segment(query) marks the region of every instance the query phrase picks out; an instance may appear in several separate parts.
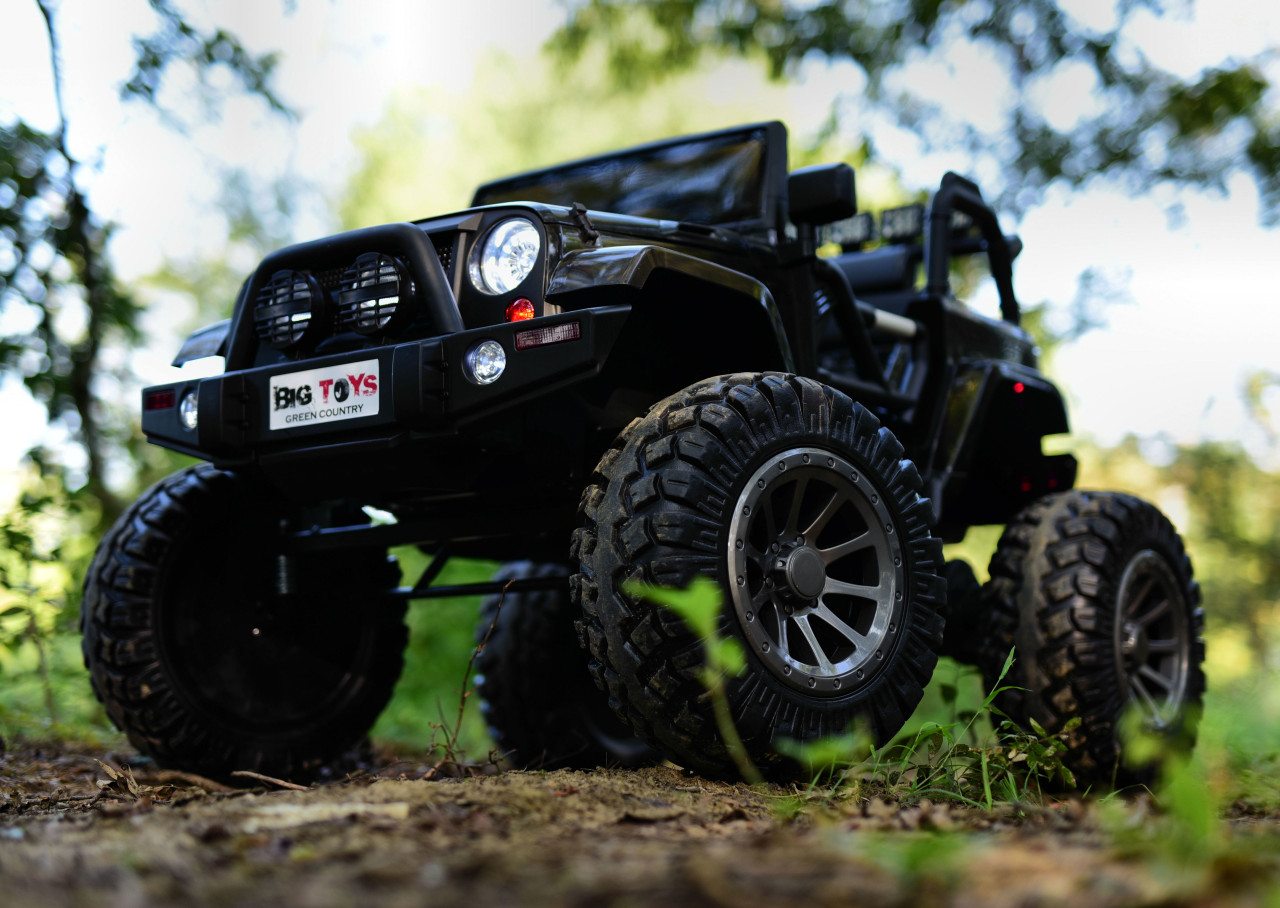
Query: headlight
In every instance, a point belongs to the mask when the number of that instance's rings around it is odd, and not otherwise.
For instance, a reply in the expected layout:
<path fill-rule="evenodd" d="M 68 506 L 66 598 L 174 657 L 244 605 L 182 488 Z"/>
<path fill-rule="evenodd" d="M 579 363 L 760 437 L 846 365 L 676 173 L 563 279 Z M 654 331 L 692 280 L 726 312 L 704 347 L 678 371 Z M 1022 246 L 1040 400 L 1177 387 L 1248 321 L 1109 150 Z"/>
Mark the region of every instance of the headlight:
<path fill-rule="evenodd" d="M 490 294 L 500 294 L 512 291 L 528 277 L 536 264 L 541 245 L 540 233 L 532 222 L 524 218 L 512 218 L 501 223 L 490 232 L 477 256 L 472 257 L 469 268 L 472 283 L 479 289 Z"/>

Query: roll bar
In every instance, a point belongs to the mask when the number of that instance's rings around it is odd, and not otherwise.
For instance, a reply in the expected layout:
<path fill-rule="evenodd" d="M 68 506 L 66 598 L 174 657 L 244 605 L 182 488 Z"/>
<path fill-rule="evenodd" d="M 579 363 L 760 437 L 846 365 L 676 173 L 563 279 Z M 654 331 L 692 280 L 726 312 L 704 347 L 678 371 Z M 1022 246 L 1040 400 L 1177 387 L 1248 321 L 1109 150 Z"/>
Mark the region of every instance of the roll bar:
<path fill-rule="evenodd" d="M 1001 314 L 1004 321 L 1017 325 L 1020 321 L 1020 309 L 1013 289 L 1012 272 L 1013 252 L 1000 228 L 995 212 L 985 203 L 976 183 L 949 171 L 944 176 L 928 210 L 925 234 L 925 266 L 927 282 L 926 289 L 930 294 L 945 295 L 950 293 L 949 271 L 952 249 L 951 213 L 958 210 L 969 216 L 980 231 L 988 258 L 990 270 L 998 288 Z"/>

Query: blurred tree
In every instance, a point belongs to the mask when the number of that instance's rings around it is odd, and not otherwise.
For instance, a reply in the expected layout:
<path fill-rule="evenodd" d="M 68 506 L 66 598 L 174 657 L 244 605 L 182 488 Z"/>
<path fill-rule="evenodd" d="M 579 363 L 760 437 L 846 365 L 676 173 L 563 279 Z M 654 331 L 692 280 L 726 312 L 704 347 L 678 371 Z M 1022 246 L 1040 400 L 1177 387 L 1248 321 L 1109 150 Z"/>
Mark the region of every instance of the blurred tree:
<path fill-rule="evenodd" d="M 1280 476 L 1263 471 L 1240 447 L 1215 443 L 1206 443 L 1181 449 L 1164 477 L 1184 489 L 1196 544 L 1197 571 L 1206 590 L 1206 600 L 1213 603 L 1213 620 L 1242 625 L 1247 631 L 1247 639 L 1260 663 L 1280 640 L 1274 639 L 1276 611 L 1280 603 Z"/>
<path fill-rule="evenodd" d="M 425 88 L 402 91 L 390 99 L 379 121 L 353 137 L 361 159 L 339 204 L 342 225 L 351 228 L 459 209 L 469 204 L 476 187 L 487 180 L 563 161 L 680 134 L 735 125 L 758 118 L 761 108 L 788 106 L 793 101 L 786 86 L 770 84 L 745 64 L 731 77 L 714 81 L 706 72 L 685 72 L 674 83 L 650 90 L 627 91 L 598 78 L 599 65 L 592 55 L 560 73 L 544 59 L 515 59 L 494 52 L 477 64 L 474 84 L 465 92 L 456 94 Z M 819 135 L 820 149 L 792 147 L 793 165 L 813 163 L 827 155 L 862 163 L 856 151 L 836 148 L 837 139 Z"/>
<path fill-rule="evenodd" d="M 1204 598 L 1208 632 L 1217 638 L 1232 634 L 1248 649 L 1244 664 L 1227 667 L 1236 672 L 1267 667 L 1280 648 L 1280 473 L 1264 469 L 1237 444 L 1207 441 L 1192 445 L 1165 445 L 1162 450 L 1152 449 L 1152 442 L 1129 437 L 1113 448 L 1101 449 L 1085 444 L 1077 451 L 1082 463 L 1081 487 L 1120 489 L 1150 499 L 1170 515 L 1184 536 Z"/>
<path fill-rule="evenodd" d="M 57 111 L 57 125 L 50 133 L 39 130 L 20 120 L 0 124 L 0 308 L 5 334 L 0 337 L 0 378 L 15 374 L 47 409 L 49 423 L 64 426 L 84 450 L 84 492 L 101 502 L 101 524 L 111 521 L 121 508 L 104 479 L 109 451 L 122 444 L 123 426 L 112 435 L 96 385 L 102 378 L 104 345 L 114 340 L 130 344 L 139 342 L 139 306 L 133 294 L 119 283 L 107 251 L 111 228 L 95 215 L 82 186 L 81 164 L 69 149 L 56 0 L 35 0 L 45 23 L 50 52 L 50 71 Z M 134 39 L 135 64 L 121 91 L 122 97 L 147 103 L 180 128 L 183 118 L 162 108 L 158 90 L 173 69 L 185 69 L 194 74 L 209 114 L 217 101 L 207 78 L 214 69 L 228 70 L 244 93 L 261 98 L 271 109 L 287 116 L 288 110 L 270 87 L 275 57 L 251 55 L 234 36 L 223 30 L 203 30 L 190 24 L 173 0 L 146 0 L 157 17 L 157 32 Z M 42 468 L 58 469 L 54 460 L 36 457 Z"/>
<path fill-rule="evenodd" d="M 1077 5 L 1048 0 L 1026 0 L 1016 3 L 921 0 L 646 0 L 570 0 L 568 21 L 552 39 L 551 48 L 572 61 L 595 45 L 608 48 L 608 70 L 619 85 L 638 86 L 691 67 L 707 53 L 741 55 L 763 61 L 773 78 L 785 76 L 810 59 L 853 62 L 866 77 L 865 99 L 926 139 L 989 154 L 1006 171 L 1004 205 L 1025 208 L 1047 184 L 1060 180 L 1076 186 L 1100 174 L 1119 178 L 1140 191 L 1162 182 L 1223 187 L 1231 174 L 1248 171 L 1259 186 L 1268 223 L 1280 219 L 1280 116 L 1265 68 L 1275 60 L 1276 49 L 1248 58 L 1222 60 L 1187 78 L 1156 65 L 1127 25 L 1188 7 L 1156 0 L 1117 0 L 1112 23 L 1088 26 L 1072 12 Z M 966 123 L 895 79 L 909 64 L 938 59 L 964 45 L 997 65 L 1005 78 L 970 86 L 973 95 L 994 98 L 1003 107 L 1000 127 L 992 130 Z M 1069 124 L 1054 109 L 1054 80 L 1084 77 L 1086 88 L 1076 94 L 1096 101 Z"/>

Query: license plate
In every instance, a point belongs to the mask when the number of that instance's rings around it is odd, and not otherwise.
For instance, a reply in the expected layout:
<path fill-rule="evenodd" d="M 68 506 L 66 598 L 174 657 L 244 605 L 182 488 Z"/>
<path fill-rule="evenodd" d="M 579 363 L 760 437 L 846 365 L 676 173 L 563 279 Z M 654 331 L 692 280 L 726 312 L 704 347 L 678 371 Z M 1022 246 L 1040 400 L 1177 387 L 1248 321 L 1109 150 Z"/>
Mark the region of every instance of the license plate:
<path fill-rule="evenodd" d="M 270 379 L 268 398 L 270 430 L 286 429 L 377 415 L 379 411 L 379 362 L 375 359 L 359 362 L 277 375 Z"/>

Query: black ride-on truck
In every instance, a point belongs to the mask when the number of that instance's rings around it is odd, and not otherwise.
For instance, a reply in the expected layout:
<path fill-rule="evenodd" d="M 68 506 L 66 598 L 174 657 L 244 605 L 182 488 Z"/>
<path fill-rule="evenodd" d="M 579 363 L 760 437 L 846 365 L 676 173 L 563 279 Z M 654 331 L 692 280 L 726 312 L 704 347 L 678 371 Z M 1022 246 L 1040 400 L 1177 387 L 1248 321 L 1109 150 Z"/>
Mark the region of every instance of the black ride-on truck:
<path fill-rule="evenodd" d="M 1088 778 L 1112 779 L 1120 714 L 1134 705 L 1151 728 L 1174 735 L 1202 698 L 1200 593 L 1177 532 L 1155 507 L 1124 493 L 1075 491 L 1076 460 L 1042 452 L 1042 438 L 1068 430 L 1062 394 L 1037 370 L 1034 341 L 1020 328 L 1011 268 L 1018 249 L 972 182 L 947 173 L 929 205 L 858 215 L 852 170 L 843 163 L 788 172 L 785 127 L 773 122 L 667 141 L 511 177 L 482 186 L 465 212 L 344 233 L 272 252 L 245 281 L 230 319 L 193 334 L 175 362 L 223 356 L 223 373 L 144 389 L 142 424 L 149 441 L 204 460 L 147 490 L 102 541 L 84 587 L 83 648 L 96 693 L 133 743 L 162 764 L 217 775 L 240 769 L 305 777 L 361 740 L 387 702 L 402 666 L 407 601 L 482 592 L 481 692 L 496 741 L 521 766 L 632 764 L 662 757 L 709 776 L 735 773 L 699 677 L 701 646 L 677 616 L 632 593 L 631 579 L 682 587 L 701 574 L 723 588 L 722 632 L 741 641 L 748 665 L 727 687 L 732 714 L 750 756 L 774 778 L 796 772 L 776 745 L 839 733 L 861 720 L 882 743 L 900 731 L 943 653 L 980 666 L 991 683 L 1015 650 L 1001 705 L 1018 721 L 1059 732 L 1073 718 L 1068 761 Z M 955 258 L 984 252 L 1000 296 L 1000 321 L 975 314 L 951 296 L 949 274 Z M 944 563 L 941 546 L 977 524 L 1006 524 L 985 587 L 962 562 Z M 505 561 L 492 583 L 444 589 L 434 583 L 452 555 Z M 416 544 L 434 556 L 420 579 L 404 587 L 390 547 Z"/>

